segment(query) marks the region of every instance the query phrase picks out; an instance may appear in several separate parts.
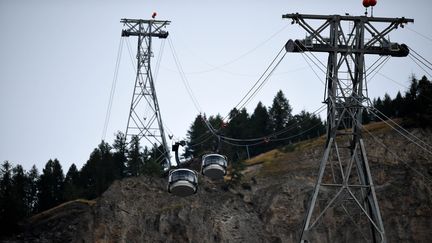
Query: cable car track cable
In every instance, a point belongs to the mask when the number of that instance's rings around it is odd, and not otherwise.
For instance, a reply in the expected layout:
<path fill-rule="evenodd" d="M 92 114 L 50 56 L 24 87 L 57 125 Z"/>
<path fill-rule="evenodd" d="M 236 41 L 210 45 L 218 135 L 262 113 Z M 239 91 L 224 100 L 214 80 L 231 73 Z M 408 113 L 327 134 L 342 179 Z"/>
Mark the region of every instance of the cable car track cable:
<path fill-rule="evenodd" d="M 410 51 L 417 55 L 418 56 L 423 60 L 425 61 L 430 65 L 432 65 L 432 63 L 425 58 L 417 52 L 411 48 L 409 47 L 408 47 Z M 410 54 L 412 54 L 411 52 Z"/>
<path fill-rule="evenodd" d="M 121 60 L 122 52 L 124 43 L 123 38 L 120 38 L 117 55 L 113 77 L 111 88 L 105 119 L 101 140 L 104 140 L 106 137 L 106 133 L 107 131 L 110 118 L 111 111 L 116 88 L 116 86 L 118 79 L 119 68 Z"/>
<path fill-rule="evenodd" d="M 410 59 L 419 67 L 425 72 L 430 76 L 428 77 L 432 77 L 432 75 L 423 67 L 415 60 L 415 59 L 419 60 L 418 59 L 411 55 L 409 55 Z"/>
<path fill-rule="evenodd" d="M 291 130 L 297 126 L 304 123 L 305 121 L 301 122 L 298 122 L 294 124 L 293 124 L 288 127 L 276 132 L 272 133 L 268 135 L 257 138 L 243 139 L 229 137 L 223 136 L 220 137 L 226 140 L 242 142 L 248 142 L 259 141 L 265 139 L 266 139 L 280 135 L 287 132 Z M 323 105 L 312 113 L 310 113 L 316 115 L 321 113 L 324 109 L 326 106 L 325 104 Z"/>
<path fill-rule="evenodd" d="M 369 111 L 375 115 L 382 121 L 390 127 L 408 140 L 416 145 L 428 153 L 432 155 L 432 151 L 427 148 L 432 148 L 432 146 L 428 144 L 411 133 L 402 128 L 400 132 L 400 130 L 397 129 L 386 120 L 385 120 L 372 110 L 374 110 L 376 111 L 389 120 L 391 120 L 391 119 L 374 107 L 370 107 Z M 413 139 L 414 138 L 417 139 L 417 141 L 413 141 L 415 140 Z M 412 136 L 413 138 L 412 137 L 411 139 L 408 135 Z M 419 142 L 423 144 L 424 145 L 420 145 Z M 402 132 L 403 131 L 406 133 L 408 134 L 405 134 Z M 401 128 L 402 127 L 398 126 L 399 127 Z"/>
<path fill-rule="evenodd" d="M 262 88 L 266 83 L 272 75 L 273 73 L 280 64 L 286 55 L 287 53 L 286 51 L 283 55 L 275 65 L 273 69 L 271 70 L 267 76 L 255 90 L 243 104 L 242 106 L 237 109 L 240 110 L 244 108 L 257 94 Z M 228 116 L 227 114 L 226 118 Z"/>
<path fill-rule="evenodd" d="M 432 42 L 432 38 L 430 38 L 430 37 L 423 34 L 407 26 L 406 27 L 407 29 L 419 35 L 428 40 Z"/>
<path fill-rule="evenodd" d="M 419 175 L 425 180 L 432 184 L 432 179 L 431 179 L 416 169 L 400 158 L 400 156 L 398 155 L 387 146 L 375 136 L 368 130 L 363 126 L 362 125 L 363 130 L 367 132 L 375 141 L 376 142 L 384 148 L 393 155 L 395 159 L 401 162 L 407 166 L 409 168 Z"/>
<path fill-rule="evenodd" d="M 263 77 L 271 67 L 278 57 L 282 52 L 284 49 L 284 47 L 282 47 L 282 48 L 278 53 L 274 59 L 273 59 L 269 65 L 265 70 L 263 73 L 253 85 L 243 97 L 234 107 L 235 108 L 237 108 L 247 97 L 261 80 Z M 225 120 L 226 118 L 226 117 L 222 119 Z"/>
<path fill-rule="evenodd" d="M 237 61 L 253 52 L 275 37 L 290 25 L 287 24 L 277 31 L 270 36 L 270 37 L 263 41 L 257 44 L 256 46 L 237 57 L 233 59 L 222 64 L 216 66 L 209 63 L 204 60 L 200 56 L 196 54 L 192 51 L 191 53 L 193 54 L 203 61 L 203 62 L 211 67 L 210 69 L 198 71 L 190 72 L 185 72 L 185 74 L 198 74 L 202 73 L 211 72 L 218 69 L 224 72 L 230 73 L 231 74 L 244 76 L 248 76 L 250 75 L 246 75 L 228 71 L 221 68 L 227 66 Z"/>

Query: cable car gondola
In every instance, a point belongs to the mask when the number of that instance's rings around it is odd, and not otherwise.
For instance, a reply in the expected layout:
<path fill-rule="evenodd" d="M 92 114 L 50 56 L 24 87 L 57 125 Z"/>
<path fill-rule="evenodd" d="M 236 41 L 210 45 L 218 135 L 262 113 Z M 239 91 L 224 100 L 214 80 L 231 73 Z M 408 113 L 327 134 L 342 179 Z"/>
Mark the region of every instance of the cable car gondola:
<path fill-rule="evenodd" d="M 168 192 L 178 196 L 188 196 L 193 194 L 197 192 L 198 182 L 198 176 L 196 172 L 192 170 L 183 168 L 179 168 L 181 169 L 174 169 L 169 172 L 168 181 Z"/>
<path fill-rule="evenodd" d="M 221 179 L 226 175 L 227 163 L 227 157 L 219 154 L 207 154 L 202 157 L 202 162 L 201 173 L 206 176 L 212 179 Z"/>

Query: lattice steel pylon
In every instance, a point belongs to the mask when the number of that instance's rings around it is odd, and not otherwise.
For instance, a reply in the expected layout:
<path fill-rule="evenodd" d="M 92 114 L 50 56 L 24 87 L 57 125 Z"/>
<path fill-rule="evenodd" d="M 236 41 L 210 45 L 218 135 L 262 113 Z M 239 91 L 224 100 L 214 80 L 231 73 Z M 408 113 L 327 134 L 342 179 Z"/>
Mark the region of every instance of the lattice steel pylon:
<path fill-rule="evenodd" d="M 386 236 L 369 165 L 364 142 L 362 138 L 362 115 L 365 105 L 368 101 L 365 62 L 364 58 L 365 54 L 373 54 L 383 56 L 405 57 L 409 52 L 407 45 L 390 42 L 386 37 L 390 32 L 414 20 L 403 18 L 386 18 L 362 16 L 318 15 L 305 15 L 296 13 L 281 16 L 292 20 L 292 24 L 297 23 L 308 32 L 308 36 L 302 40 L 289 40 L 285 47 L 288 52 L 328 52 L 328 57 L 324 101 L 327 105 L 327 132 L 324 153 L 321 160 L 317 180 L 307 210 L 299 242 L 319 242 L 328 241 L 333 242 L 332 236 L 343 235 L 344 241 L 379 242 L 386 242 Z M 350 31 L 344 31 L 344 25 L 351 22 Z M 329 225 L 334 228 L 336 232 L 329 232 Z M 322 36 L 328 30 L 329 37 Z M 314 29 L 313 24 L 319 26 Z"/>
<path fill-rule="evenodd" d="M 170 163 L 170 154 L 166 139 L 160 110 L 151 68 L 152 48 L 152 38 L 157 37 L 163 39 L 168 38 L 168 32 L 164 30 L 166 26 L 170 24 L 170 21 L 133 19 L 122 19 L 121 22 L 125 27 L 122 31 L 122 37 L 138 36 L 137 53 L 136 57 L 137 61 L 136 78 L 132 97 L 126 131 L 126 137 L 129 138 L 136 135 L 140 141 L 143 137 L 148 142 L 149 146 L 158 150 L 159 157 L 157 159 L 164 167 L 169 167 Z"/>

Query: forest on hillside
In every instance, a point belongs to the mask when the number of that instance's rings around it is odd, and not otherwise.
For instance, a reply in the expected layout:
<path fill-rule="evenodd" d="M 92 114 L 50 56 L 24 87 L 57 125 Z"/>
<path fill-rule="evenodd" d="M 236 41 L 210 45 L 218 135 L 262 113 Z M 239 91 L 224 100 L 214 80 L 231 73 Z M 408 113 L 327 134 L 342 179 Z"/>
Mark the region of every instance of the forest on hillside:
<path fill-rule="evenodd" d="M 112 144 L 102 141 L 91 153 L 86 163 L 79 170 L 74 163 L 68 169 L 65 174 L 60 162 L 56 159 L 50 159 L 40 171 L 34 165 L 29 171 L 25 171 L 21 165 L 4 160 L 0 167 L 0 237 L 14 232 L 18 228 L 18 224 L 21 220 L 65 202 L 79 198 L 94 199 L 103 193 L 111 184 L 115 180 L 143 175 L 154 176 L 160 176 L 163 170 L 157 159 L 160 155 L 157 148 L 142 147 L 135 136 L 127 145 L 124 133 L 118 132 Z M 325 131 L 325 121 L 321 120 L 318 110 L 314 112 L 302 111 L 297 114 L 292 114 L 292 108 L 283 92 L 279 91 L 275 96 L 272 104 L 268 107 L 259 102 L 253 112 L 249 114 L 246 109 L 232 109 L 229 114 L 227 122 L 219 115 L 198 114 L 187 131 L 185 157 L 199 157 L 206 153 L 215 151 L 227 155 L 234 171 L 234 175 L 241 169 L 242 165 L 241 161 L 258 154 L 293 143 L 323 135 Z M 385 120 L 389 118 L 402 118 L 402 125 L 406 127 L 430 127 L 432 123 L 432 82 L 425 77 L 418 79 L 412 76 L 410 87 L 403 95 L 399 92 L 394 99 L 387 94 L 382 97 L 374 99 L 372 103 L 377 112 L 368 112 L 367 108 L 363 114 L 364 123 Z"/>

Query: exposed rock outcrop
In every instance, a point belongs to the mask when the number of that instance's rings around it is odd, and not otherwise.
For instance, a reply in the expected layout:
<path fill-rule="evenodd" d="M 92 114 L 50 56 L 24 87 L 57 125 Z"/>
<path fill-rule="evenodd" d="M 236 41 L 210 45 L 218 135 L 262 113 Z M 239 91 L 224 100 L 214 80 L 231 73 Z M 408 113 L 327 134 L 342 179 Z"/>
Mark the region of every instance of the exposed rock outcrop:
<path fill-rule="evenodd" d="M 322 151 L 323 138 L 288 147 L 291 152 L 273 151 L 250 160 L 244 172 L 243 182 L 238 186 L 226 189 L 225 182 L 212 182 L 201 177 L 198 194 L 185 198 L 176 197 L 167 193 L 165 179 L 140 177 L 117 181 L 99 198 L 93 202 L 74 201 L 52 210 L 44 215 L 32 218 L 27 223 L 24 231 L 10 241 L 55 242 L 245 242 L 297 242 L 303 222 L 305 210 L 315 182 Z M 365 135 L 366 146 L 387 236 L 389 242 L 429 242 L 432 237 L 432 185 L 430 179 L 432 175 L 432 156 L 388 129 L 374 131 L 374 138 Z M 319 237 L 319 242 L 365 242 L 355 227 L 346 220 L 339 220 L 338 211 L 332 211 L 324 217 L 325 227 L 313 237 Z M 431 131 L 413 130 L 416 135 L 432 144 Z M 392 150 L 377 145 L 377 139 Z"/>

